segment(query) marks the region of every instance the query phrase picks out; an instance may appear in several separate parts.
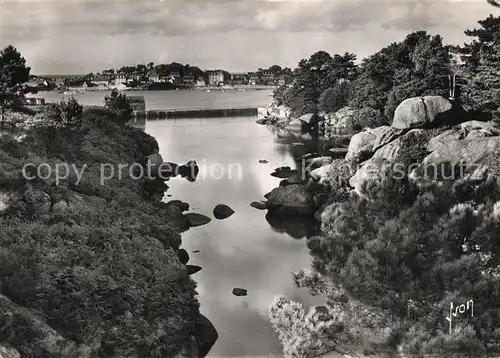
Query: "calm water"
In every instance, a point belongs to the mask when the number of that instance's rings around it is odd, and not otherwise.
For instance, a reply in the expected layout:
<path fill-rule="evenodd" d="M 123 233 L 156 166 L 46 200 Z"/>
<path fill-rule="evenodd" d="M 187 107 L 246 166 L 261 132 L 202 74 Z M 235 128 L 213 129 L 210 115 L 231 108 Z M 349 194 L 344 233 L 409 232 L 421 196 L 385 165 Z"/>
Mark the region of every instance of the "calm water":
<path fill-rule="evenodd" d="M 268 90 L 252 91 L 211 91 L 209 92 L 201 90 L 181 90 L 177 91 L 126 91 L 125 94 L 131 96 L 144 96 L 146 101 L 147 110 L 174 109 L 206 109 L 223 108 L 256 107 L 268 105 L 272 100 L 272 91 Z M 105 96 L 111 91 L 88 91 L 81 94 L 77 94 L 73 96 L 80 103 L 84 105 L 103 105 Z M 57 102 L 63 99 L 69 99 L 71 96 L 55 92 L 40 92 L 36 96 L 43 97 L 49 102 Z"/>
<path fill-rule="evenodd" d="M 277 144 L 273 133 L 268 129 L 255 123 L 255 118 L 240 117 L 236 118 L 193 119 L 154 121 L 147 122 L 145 130 L 158 140 L 161 153 L 165 160 L 182 163 L 195 159 L 201 167 L 198 180 L 192 183 L 182 179 L 174 179 L 169 182 L 171 199 L 179 199 L 190 203 L 191 211 L 204 214 L 212 218 L 212 222 L 205 226 L 193 228 L 183 234 L 183 246 L 191 255 L 190 264 L 202 266 L 203 270 L 192 276 L 198 283 L 198 288 L 201 312 L 213 322 L 219 333 L 219 339 L 210 352 L 210 357 L 249 357 L 282 356 L 281 345 L 269 322 L 268 307 L 275 296 L 281 294 L 309 305 L 322 303 L 322 299 L 309 296 L 308 292 L 295 286 L 291 271 L 310 267 L 310 258 L 306 245 L 306 238 L 298 239 L 305 231 L 300 230 L 301 225 L 292 220 L 288 223 L 278 220 L 271 220 L 275 228 L 266 219 L 266 211 L 259 211 L 249 206 L 252 201 L 262 200 L 264 195 L 278 185 L 280 180 L 269 175 L 275 167 L 284 165 L 295 166 L 286 144 Z M 212 210 L 219 203 L 230 205 L 236 212 L 230 218 L 220 221 L 213 218 Z M 231 294 L 234 287 L 249 289 L 247 297 L 237 297 Z M 261 159 L 269 160 L 267 164 L 257 163 Z"/>

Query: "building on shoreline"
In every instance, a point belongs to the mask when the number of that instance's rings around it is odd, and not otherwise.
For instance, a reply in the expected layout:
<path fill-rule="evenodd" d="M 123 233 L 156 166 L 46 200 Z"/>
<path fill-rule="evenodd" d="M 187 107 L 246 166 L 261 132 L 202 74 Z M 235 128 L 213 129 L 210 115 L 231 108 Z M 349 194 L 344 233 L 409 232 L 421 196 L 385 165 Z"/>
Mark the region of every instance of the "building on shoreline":
<path fill-rule="evenodd" d="M 221 71 L 209 71 L 208 75 L 209 81 L 209 85 L 212 86 L 217 86 L 224 85 L 224 73 Z"/>

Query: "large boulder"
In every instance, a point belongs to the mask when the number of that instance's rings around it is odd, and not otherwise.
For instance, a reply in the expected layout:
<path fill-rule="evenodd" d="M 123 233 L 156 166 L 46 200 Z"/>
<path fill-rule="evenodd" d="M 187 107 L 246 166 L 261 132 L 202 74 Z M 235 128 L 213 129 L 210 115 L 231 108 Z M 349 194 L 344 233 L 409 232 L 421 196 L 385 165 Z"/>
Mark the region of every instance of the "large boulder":
<path fill-rule="evenodd" d="M 465 112 L 455 103 L 441 96 L 427 96 L 423 97 L 417 97 L 409 98 L 400 103 L 396 109 L 393 120 L 392 127 L 399 129 L 403 129 L 430 126 L 446 125 L 459 123 L 463 121 Z"/>
<path fill-rule="evenodd" d="M 383 127 L 378 127 L 378 131 L 376 135 L 375 141 L 374 141 L 372 150 L 375 151 L 384 146 L 388 144 L 400 136 L 401 136 L 404 131 L 400 129 L 398 129 L 388 126 L 381 126 Z"/>
<path fill-rule="evenodd" d="M 405 134 L 392 141 L 379 149 L 374 153 L 373 158 L 381 158 L 385 159 L 390 162 L 394 162 L 394 161 L 400 153 L 402 149 L 406 149 L 406 147 L 414 143 L 422 142 L 426 140 L 426 132 L 422 129 L 412 129 Z M 409 145 L 404 143 L 410 143 Z"/>
<path fill-rule="evenodd" d="M 201 314 L 200 313 L 195 323 L 195 336 L 198 340 L 199 353 L 200 357 L 205 357 L 208 353 L 217 340 L 219 336 L 217 330 L 208 318 Z"/>
<path fill-rule="evenodd" d="M 465 137 L 465 133 L 456 129 L 451 129 L 445 131 L 434 137 L 430 139 L 426 147 L 430 152 L 434 151 L 446 146 L 450 141 L 454 141 L 462 139 Z"/>
<path fill-rule="evenodd" d="M 460 129 L 467 133 L 466 137 L 468 138 L 477 137 L 481 137 L 500 136 L 500 127 L 496 123 L 492 122 L 485 122 L 474 120 L 468 121 L 460 124 Z"/>
<path fill-rule="evenodd" d="M 349 160 L 353 159 L 363 151 L 372 151 L 374 143 L 377 137 L 378 132 L 370 129 L 367 129 L 352 136 L 345 159 Z"/>
<path fill-rule="evenodd" d="M 313 215 L 316 209 L 314 203 L 312 195 L 301 185 L 289 185 L 287 186 L 279 187 L 272 190 L 269 194 L 267 203 L 267 207 L 270 212 L 293 215 Z"/>
<path fill-rule="evenodd" d="M 454 140 L 450 140 L 440 146 L 436 146 L 434 151 L 427 156 L 420 165 L 410 174 L 410 178 L 414 180 L 422 179 L 439 180 L 444 176 L 457 175 L 462 175 L 468 173 L 472 173 L 481 168 L 488 167 L 491 172 L 498 176 L 500 173 L 500 137 L 479 137 Z"/>

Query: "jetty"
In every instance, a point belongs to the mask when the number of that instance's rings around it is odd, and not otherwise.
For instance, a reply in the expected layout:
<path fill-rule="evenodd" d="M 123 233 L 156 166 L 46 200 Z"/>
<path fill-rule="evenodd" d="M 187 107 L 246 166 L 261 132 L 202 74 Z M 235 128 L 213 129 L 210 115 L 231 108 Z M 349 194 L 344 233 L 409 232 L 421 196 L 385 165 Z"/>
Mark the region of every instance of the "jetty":
<path fill-rule="evenodd" d="M 221 109 L 217 108 L 211 109 L 204 108 L 192 109 L 163 109 L 147 110 L 146 107 L 144 96 L 127 96 L 127 99 L 132 109 L 133 113 L 132 117 L 136 120 L 144 118 L 148 120 L 173 119 L 194 118 L 211 118 L 230 117 L 253 116 L 257 116 L 258 112 L 258 107 L 252 107 L 228 108 Z"/>

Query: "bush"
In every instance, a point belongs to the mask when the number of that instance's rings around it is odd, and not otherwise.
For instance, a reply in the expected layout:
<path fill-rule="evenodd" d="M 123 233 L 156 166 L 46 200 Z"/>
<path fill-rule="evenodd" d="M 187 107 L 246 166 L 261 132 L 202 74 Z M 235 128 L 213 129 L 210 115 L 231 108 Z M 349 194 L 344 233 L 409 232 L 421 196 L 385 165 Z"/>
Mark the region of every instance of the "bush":
<path fill-rule="evenodd" d="M 109 96 L 105 96 L 105 107 L 115 114 L 116 121 L 121 124 L 127 123 L 131 118 L 132 110 L 130 105 L 125 95 L 117 91 L 119 90 L 114 89 Z"/>
<path fill-rule="evenodd" d="M 83 108 L 73 97 L 67 101 L 62 101 L 59 103 L 51 103 L 46 106 L 42 114 L 45 120 L 44 124 L 51 127 L 59 129 L 67 129 L 76 130 L 81 127 L 82 120 L 82 116 Z"/>
<path fill-rule="evenodd" d="M 341 82 L 336 84 L 332 87 L 324 91 L 321 95 L 319 99 L 318 105 L 318 109 L 329 113 L 333 113 L 346 106 L 349 102 L 350 97 L 352 92 L 352 87 L 351 83 L 347 82 Z"/>

